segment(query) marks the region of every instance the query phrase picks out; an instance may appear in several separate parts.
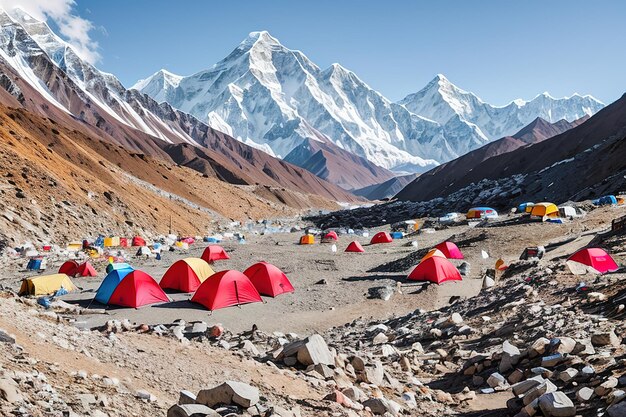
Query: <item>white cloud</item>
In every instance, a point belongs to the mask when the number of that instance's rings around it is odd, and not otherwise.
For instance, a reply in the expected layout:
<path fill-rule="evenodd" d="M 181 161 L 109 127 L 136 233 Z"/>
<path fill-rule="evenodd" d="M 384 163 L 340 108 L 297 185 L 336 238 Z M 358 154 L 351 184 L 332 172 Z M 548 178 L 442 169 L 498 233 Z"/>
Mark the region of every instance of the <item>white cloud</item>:
<path fill-rule="evenodd" d="M 77 54 L 82 58 L 93 64 L 100 60 L 101 56 L 98 52 L 98 43 L 91 38 L 90 31 L 94 29 L 92 22 L 77 15 L 73 10 L 75 4 L 75 0 L 0 0 L 0 7 L 6 10 L 10 10 L 16 7 L 20 8 L 33 17 L 40 20 L 52 20 L 58 27 L 61 34 L 71 45 Z"/>

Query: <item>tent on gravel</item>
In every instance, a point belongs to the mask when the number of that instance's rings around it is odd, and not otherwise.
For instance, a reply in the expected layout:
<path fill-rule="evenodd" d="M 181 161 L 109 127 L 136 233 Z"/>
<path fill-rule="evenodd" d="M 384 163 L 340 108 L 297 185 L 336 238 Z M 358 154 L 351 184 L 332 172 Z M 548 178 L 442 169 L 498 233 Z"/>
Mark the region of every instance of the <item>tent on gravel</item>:
<path fill-rule="evenodd" d="M 376 233 L 372 238 L 370 242 L 370 244 L 372 244 L 391 243 L 393 240 L 389 232 L 380 232 Z"/>
<path fill-rule="evenodd" d="M 78 271 L 79 266 L 77 262 L 73 260 L 68 260 L 61 265 L 58 271 L 59 274 L 64 274 L 72 277 L 76 275 Z"/>
<path fill-rule="evenodd" d="M 93 277 L 97 276 L 97 273 L 94 267 L 87 261 L 78 266 L 76 274 L 77 275 L 81 277 L 86 277 L 88 276 Z"/>
<path fill-rule="evenodd" d="M 216 261 L 221 260 L 225 260 L 230 259 L 229 255 L 226 252 L 221 246 L 217 245 L 210 245 L 206 247 L 201 256 L 201 259 L 210 264 Z"/>
<path fill-rule="evenodd" d="M 259 262 L 246 269 L 243 273 L 247 276 L 260 294 L 268 296 L 275 297 L 280 294 L 294 292 L 294 288 L 285 274 L 277 267 L 266 262 Z"/>
<path fill-rule="evenodd" d="M 610 255 L 602 249 L 598 248 L 584 248 L 575 253 L 567 259 L 566 263 L 572 273 L 576 275 L 581 275 L 589 272 L 599 274 L 604 274 L 608 272 L 613 272 L 618 271 L 619 267 Z"/>
<path fill-rule="evenodd" d="M 466 217 L 467 219 L 494 218 L 498 218 L 498 214 L 496 210 L 492 208 L 488 207 L 475 207 L 467 211 Z"/>
<path fill-rule="evenodd" d="M 417 281 L 428 281 L 440 284 L 447 281 L 456 280 L 462 280 L 462 277 L 456 267 L 449 261 L 442 257 L 436 256 L 432 256 L 419 263 L 409 275 L 407 279 Z"/>
<path fill-rule="evenodd" d="M 69 292 L 77 290 L 77 288 L 66 274 L 54 274 L 52 275 L 47 275 L 30 278 L 23 280 L 18 295 L 50 295 L 63 288 Z"/>
<path fill-rule="evenodd" d="M 163 302 L 169 302 L 169 299 L 155 280 L 151 276 L 144 272 L 139 270 L 134 270 L 129 273 L 122 279 L 114 290 L 109 299 L 107 304 L 125 307 L 136 308 L 146 305 Z"/>
<path fill-rule="evenodd" d="M 446 258 L 451 259 L 464 259 L 464 255 L 460 250 L 454 242 L 445 241 L 435 246 L 435 248 L 441 251 Z"/>
<path fill-rule="evenodd" d="M 215 273 L 206 261 L 200 258 L 186 258 L 176 262 L 170 266 L 163 276 L 159 284 L 162 289 L 170 289 L 188 293 L 196 291 L 199 286 L 209 277 Z"/>
<path fill-rule="evenodd" d="M 360 253 L 364 253 L 365 251 L 362 245 L 357 241 L 352 241 L 347 247 L 345 250 L 345 252 L 351 252 Z"/>
<path fill-rule="evenodd" d="M 263 302 L 256 288 L 247 276 L 240 272 L 235 270 L 225 270 L 215 274 L 201 284 L 191 299 L 191 301 L 201 304 L 211 311 L 231 306 L 257 302 Z"/>
<path fill-rule="evenodd" d="M 301 237 L 299 243 L 301 245 L 305 245 L 314 244 L 315 240 L 314 235 L 310 234 L 306 234 Z"/>

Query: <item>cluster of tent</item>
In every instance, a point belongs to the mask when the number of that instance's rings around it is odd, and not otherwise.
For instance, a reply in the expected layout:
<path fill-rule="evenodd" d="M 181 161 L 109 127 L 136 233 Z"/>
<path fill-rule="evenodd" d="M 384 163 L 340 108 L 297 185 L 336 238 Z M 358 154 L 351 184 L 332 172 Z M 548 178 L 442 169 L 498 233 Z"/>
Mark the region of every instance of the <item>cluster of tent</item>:
<path fill-rule="evenodd" d="M 96 293 L 95 300 L 103 304 L 137 308 L 144 305 L 170 301 L 163 290 L 171 290 L 193 294 L 191 301 L 202 305 L 211 310 L 255 302 L 262 302 L 261 295 L 273 297 L 295 291 L 286 275 L 274 265 L 264 262 L 256 263 L 243 272 L 228 270 L 215 273 L 209 264 L 219 260 L 229 259 L 228 255 L 220 246 L 211 245 L 203 251 L 202 258 L 187 258 L 177 261 L 169 267 L 159 283 L 146 273 L 130 267 L 112 270 L 105 278 Z"/>
<path fill-rule="evenodd" d="M 93 266 L 87 261 L 83 263 L 79 264 L 73 260 L 68 260 L 61 265 L 58 271 L 59 274 L 64 274 L 71 277 L 77 277 L 75 276 L 86 277 L 93 277 L 97 276 L 97 273 Z"/>
<path fill-rule="evenodd" d="M 391 233 L 382 231 L 375 234 L 370 241 L 370 245 L 387 243 L 391 243 L 394 239 L 401 239 L 405 235 L 401 232 L 393 232 Z M 348 244 L 344 252 L 364 253 L 365 251 L 362 245 L 357 241 L 353 241 Z M 338 241 L 338 234 L 334 231 L 329 231 L 322 236 L 321 243 L 330 243 Z M 311 245 L 315 243 L 315 238 L 313 234 L 305 234 L 300 238 L 299 245 Z"/>

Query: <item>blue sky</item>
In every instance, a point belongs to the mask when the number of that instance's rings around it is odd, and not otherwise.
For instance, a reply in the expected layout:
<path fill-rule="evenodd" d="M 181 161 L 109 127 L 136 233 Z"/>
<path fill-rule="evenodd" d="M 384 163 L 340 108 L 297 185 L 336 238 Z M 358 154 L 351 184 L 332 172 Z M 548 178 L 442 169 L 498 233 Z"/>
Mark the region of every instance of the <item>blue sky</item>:
<path fill-rule="evenodd" d="M 99 68 L 116 74 L 126 87 L 162 68 L 185 76 L 207 68 L 224 57 L 252 31 L 267 30 L 287 47 L 301 50 L 322 68 L 336 61 L 353 71 L 371 86 L 394 101 L 420 89 L 438 73 L 443 73 L 455 84 L 496 105 L 503 105 L 515 98 L 529 99 L 546 90 L 557 97 L 578 93 L 591 94 L 607 103 L 619 98 L 626 90 L 624 79 L 626 72 L 626 32 L 623 25 L 626 20 L 626 2 L 622 1 L 398 1 L 394 0 L 378 1 L 238 1 L 78 0 L 74 12 L 93 23 L 91 39 L 98 42 Z"/>

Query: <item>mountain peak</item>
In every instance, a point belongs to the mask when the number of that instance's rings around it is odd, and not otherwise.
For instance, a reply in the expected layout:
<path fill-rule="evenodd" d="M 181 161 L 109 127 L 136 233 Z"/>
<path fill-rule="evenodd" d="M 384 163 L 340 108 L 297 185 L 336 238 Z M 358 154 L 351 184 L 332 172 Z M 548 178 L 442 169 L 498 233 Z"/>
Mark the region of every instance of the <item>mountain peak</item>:
<path fill-rule="evenodd" d="M 246 39 L 240 45 L 246 47 L 251 47 L 257 44 L 272 46 L 282 46 L 282 44 L 266 30 L 261 31 L 256 31 L 250 32 Z"/>

